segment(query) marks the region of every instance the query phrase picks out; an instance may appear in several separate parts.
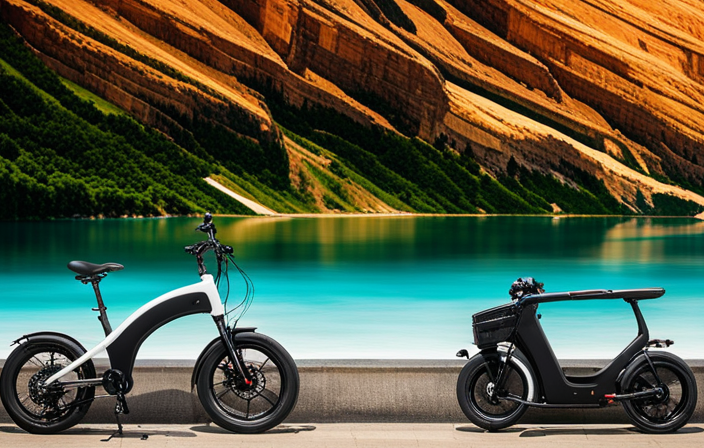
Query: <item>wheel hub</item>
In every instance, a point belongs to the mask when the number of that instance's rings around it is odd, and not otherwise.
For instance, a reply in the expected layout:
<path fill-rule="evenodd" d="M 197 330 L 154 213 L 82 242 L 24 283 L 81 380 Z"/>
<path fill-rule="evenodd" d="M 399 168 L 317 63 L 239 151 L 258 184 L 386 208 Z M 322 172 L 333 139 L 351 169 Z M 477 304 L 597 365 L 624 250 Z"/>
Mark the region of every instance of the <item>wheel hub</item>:
<path fill-rule="evenodd" d="M 662 384 L 657 387 L 659 387 L 663 390 L 662 394 L 656 395 L 656 402 L 659 403 L 663 403 L 669 401 L 670 395 L 670 391 L 667 385 L 663 384 Z"/>
<path fill-rule="evenodd" d="M 266 385 L 266 380 L 264 376 L 261 371 L 257 370 L 251 366 L 249 367 L 252 383 L 253 384 L 248 385 L 243 388 L 239 388 L 235 387 L 232 388 L 233 392 L 241 398 L 247 400 L 251 400 L 257 396 L 265 389 Z"/>
<path fill-rule="evenodd" d="M 231 362 L 230 364 L 221 366 L 225 373 L 226 379 L 225 385 L 233 391 L 239 397 L 246 400 L 250 400 L 261 394 L 261 393 L 266 387 L 266 379 L 264 375 L 260 370 L 256 369 L 251 364 L 248 368 L 251 379 L 251 384 L 247 384 L 242 379 L 238 379 L 235 374 Z"/>
<path fill-rule="evenodd" d="M 662 393 L 652 396 L 645 400 L 653 405 L 660 405 L 669 401 L 670 395 L 670 391 L 666 384 L 661 384 L 656 387 L 662 389 Z M 644 385 L 640 387 L 640 392 L 645 392 L 651 389 L 650 385 Z"/>
<path fill-rule="evenodd" d="M 496 395 L 495 394 L 495 384 L 491 381 L 487 383 L 485 390 L 486 395 L 490 403 L 495 405 L 499 403 L 499 401 Z"/>

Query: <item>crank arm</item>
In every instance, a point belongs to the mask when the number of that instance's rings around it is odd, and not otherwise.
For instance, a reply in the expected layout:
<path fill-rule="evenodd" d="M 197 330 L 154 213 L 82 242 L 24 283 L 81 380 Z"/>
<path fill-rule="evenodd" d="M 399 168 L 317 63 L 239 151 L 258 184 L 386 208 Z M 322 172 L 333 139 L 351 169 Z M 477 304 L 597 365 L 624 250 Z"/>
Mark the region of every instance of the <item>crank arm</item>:
<path fill-rule="evenodd" d="M 653 397 L 662 396 L 664 392 L 662 388 L 657 387 L 645 391 L 637 392 L 629 394 L 605 394 L 604 398 L 616 401 L 624 401 L 636 399 L 647 398 Z"/>

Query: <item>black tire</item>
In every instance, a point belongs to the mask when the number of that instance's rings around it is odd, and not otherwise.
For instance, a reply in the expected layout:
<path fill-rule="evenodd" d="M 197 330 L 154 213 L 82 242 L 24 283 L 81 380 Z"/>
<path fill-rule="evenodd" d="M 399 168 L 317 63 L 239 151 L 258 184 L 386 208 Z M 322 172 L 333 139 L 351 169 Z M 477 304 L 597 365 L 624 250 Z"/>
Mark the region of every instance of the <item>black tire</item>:
<path fill-rule="evenodd" d="M 279 344 L 267 336 L 255 333 L 240 333 L 235 335 L 235 349 L 241 352 L 245 365 L 253 374 L 253 385 L 247 388 L 238 388 L 233 381 L 233 368 L 229 361 L 229 356 L 223 343 L 214 345 L 206 355 L 196 381 L 199 398 L 205 410 L 216 424 L 231 431 L 241 433 L 260 433 L 277 426 L 288 416 L 296 404 L 299 388 L 299 378 L 297 368 L 289 353 Z"/>
<path fill-rule="evenodd" d="M 652 433 L 667 433 L 676 431 L 688 422 L 695 410 L 697 398 L 697 388 L 695 378 L 689 366 L 682 360 L 676 356 L 666 352 L 658 352 L 649 354 L 657 373 L 665 388 L 665 394 L 661 397 L 653 397 L 635 400 L 624 401 L 623 406 L 629 418 L 635 426 L 645 432 Z M 621 391 L 625 394 L 638 392 L 660 386 L 652 370 L 645 357 L 640 357 L 628 367 L 621 382 Z"/>
<path fill-rule="evenodd" d="M 70 389 L 56 388 L 44 393 L 38 386 L 39 382 L 48 378 L 85 353 L 85 349 L 69 340 L 58 337 L 47 337 L 29 340 L 18 347 L 7 358 L 0 377 L 0 395 L 6 411 L 17 425 L 28 432 L 38 434 L 52 434 L 74 426 L 83 418 L 92 403 L 95 391 L 93 386 Z M 95 378 L 95 370 L 92 362 L 88 361 L 63 378 L 76 379 Z M 74 406 L 73 403 L 81 403 Z"/>
<path fill-rule="evenodd" d="M 494 431 L 508 427 L 516 423 L 527 409 L 527 405 L 508 400 L 502 399 L 492 402 L 490 396 L 499 367 L 499 353 L 495 351 L 477 354 L 469 360 L 460 373 L 457 385 L 457 396 L 461 409 L 471 422 L 480 427 L 490 431 Z M 533 371 L 528 363 L 517 350 L 512 356 L 507 366 L 506 379 L 503 389 L 507 394 L 526 401 L 532 401 L 535 389 Z"/>

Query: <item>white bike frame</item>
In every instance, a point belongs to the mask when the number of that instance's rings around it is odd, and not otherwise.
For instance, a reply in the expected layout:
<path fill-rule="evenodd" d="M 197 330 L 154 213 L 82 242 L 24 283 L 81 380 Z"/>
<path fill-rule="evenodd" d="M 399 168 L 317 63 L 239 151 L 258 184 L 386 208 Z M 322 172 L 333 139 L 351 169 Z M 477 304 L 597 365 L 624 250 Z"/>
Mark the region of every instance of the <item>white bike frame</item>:
<path fill-rule="evenodd" d="M 57 381 L 104 350 L 108 352 L 111 368 L 120 370 L 125 374 L 128 382 L 128 391 L 132 386 L 131 373 L 137 353 L 143 341 L 152 333 L 165 324 L 185 315 L 201 313 L 210 313 L 216 323 L 223 318 L 224 308 L 217 288 L 211 274 L 203 274 L 201 278 L 201 282 L 180 288 L 162 295 L 145 304 L 128 317 L 123 323 L 108 335 L 103 341 L 70 364 L 49 378 L 44 382 L 47 386 Z"/>

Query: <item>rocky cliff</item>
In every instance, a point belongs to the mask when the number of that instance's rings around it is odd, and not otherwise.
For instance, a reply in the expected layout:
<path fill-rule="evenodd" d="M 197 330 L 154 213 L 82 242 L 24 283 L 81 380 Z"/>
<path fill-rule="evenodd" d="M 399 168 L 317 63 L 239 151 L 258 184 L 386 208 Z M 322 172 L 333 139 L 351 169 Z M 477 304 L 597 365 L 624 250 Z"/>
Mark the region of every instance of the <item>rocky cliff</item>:
<path fill-rule="evenodd" d="M 453 152 L 470 154 L 485 172 L 497 178 L 506 174 L 509 162 L 578 187 L 571 177 L 577 169 L 603 182 L 610 194 L 634 213 L 644 211 L 641 197 L 652 207 L 652 194 L 665 194 L 704 205 L 704 71 L 704 6 L 696 0 L 667 0 L 657 7 L 645 0 L 45 0 L 0 0 L 0 14 L 53 70 L 172 136 L 200 119 L 264 146 L 265 152 L 284 145 L 290 160 L 288 176 L 300 188 L 300 174 L 313 159 L 280 132 L 269 110 L 275 106 L 331 111 L 363 126 L 419 138 Z M 371 210 L 386 211 L 395 209 L 377 197 L 359 200 Z M 332 157 L 314 162 L 315 170 L 328 170 Z M 355 198 L 362 187 L 354 183 Z"/>

